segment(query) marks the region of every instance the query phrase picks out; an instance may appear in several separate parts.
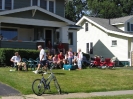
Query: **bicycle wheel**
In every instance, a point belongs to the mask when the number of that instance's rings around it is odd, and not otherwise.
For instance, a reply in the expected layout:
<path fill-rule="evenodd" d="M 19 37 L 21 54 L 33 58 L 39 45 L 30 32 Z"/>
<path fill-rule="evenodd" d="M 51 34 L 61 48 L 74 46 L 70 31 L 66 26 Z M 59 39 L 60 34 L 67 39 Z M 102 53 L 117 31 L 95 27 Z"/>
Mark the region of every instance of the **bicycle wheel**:
<path fill-rule="evenodd" d="M 38 96 L 41 96 L 45 91 L 44 83 L 40 80 L 42 79 L 38 79 L 34 80 L 34 82 L 32 84 L 32 90 L 34 93 L 35 94 Z"/>
<path fill-rule="evenodd" d="M 59 94 L 61 94 L 61 90 L 60 86 L 55 78 L 54 83 L 56 88 Z"/>

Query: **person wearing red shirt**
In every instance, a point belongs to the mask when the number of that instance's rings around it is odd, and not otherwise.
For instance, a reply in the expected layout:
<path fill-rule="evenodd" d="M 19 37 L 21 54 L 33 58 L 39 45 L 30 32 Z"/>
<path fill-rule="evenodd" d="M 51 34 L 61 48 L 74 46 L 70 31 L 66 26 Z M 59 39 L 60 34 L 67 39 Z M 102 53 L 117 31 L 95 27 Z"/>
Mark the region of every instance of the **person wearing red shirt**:
<path fill-rule="evenodd" d="M 62 52 L 60 52 L 60 55 L 59 53 L 58 58 L 60 65 L 59 67 L 62 68 L 63 60 L 64 60 L 64 56 Z"/>
<path fill-rule="evenodd" d="M 60 42 L 58 46 L 58 52 L 60 53 L 61 52 L 65 53 L 64 45 Z"/>

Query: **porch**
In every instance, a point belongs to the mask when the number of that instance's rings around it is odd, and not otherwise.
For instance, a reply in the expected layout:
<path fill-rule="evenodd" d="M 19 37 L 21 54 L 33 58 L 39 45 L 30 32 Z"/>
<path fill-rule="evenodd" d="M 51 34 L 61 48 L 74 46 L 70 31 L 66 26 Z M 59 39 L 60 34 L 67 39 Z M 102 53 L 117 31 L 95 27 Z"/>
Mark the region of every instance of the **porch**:
<path fill-rule="evenodd" d="M 65 36 L 61 34 L 63 34 L 63 31 L 67 31 L 63 29 L 58 27 L 53 27 L 37 26 L 29 25 L 13 24 L 5 23 L 1 23 L 0 30 L 0 35 L 1 33 L 3 37 L 1 41 L 0 42 L 0 48 L 13 48 L 30 49 L 37 49 L 38 44 L 43 46 L 43 48 L 45 48 L 48 41 L 51 41 L 52 45 L 56 50 L 57 48 L 57 44 L 58 46 L 59 41 L 62 41 L 64 45 L 65 46 L 65 50 L 69 50 L 67 49 L 69 48 L 68 41 L 65 41 L 66 42 L 68 43 L 64 43 L 65 42 L 63 41 L 67 39 L 60 39 L 64 37 L 61 36 Z M 67 27 L 64 29 L 68 29 Z"/>

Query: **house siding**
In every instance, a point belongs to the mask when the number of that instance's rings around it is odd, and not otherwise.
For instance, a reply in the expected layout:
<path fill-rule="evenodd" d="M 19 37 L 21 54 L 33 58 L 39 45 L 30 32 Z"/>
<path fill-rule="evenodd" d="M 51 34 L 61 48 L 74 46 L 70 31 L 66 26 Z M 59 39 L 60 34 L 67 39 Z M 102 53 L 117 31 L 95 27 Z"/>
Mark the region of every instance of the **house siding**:
<path fill-rule="evenodd" d="M 124 24 L 120 25 L 117 25 L 116 27 L 121 30 L 124 31 L 125 31 Z"/>
<path fill-rule="evenodd" d="M 18 40 L 27 41 L 33 41 L 34 39 L 34 29 L 20 28 L 18 28 Z"/>
<path fill-rule="evenodd" d="M 56 4 L 55 8 L 56 6 L 55 10 L 56 12 L 55 13 L 60 16 L 64 17 L 64 9 L 65 11 L 64 6 L 64 2 L 66 1 L 62 0 L 56 0 L 56 3 L 55 6 Z M 14 9 L 20 8 L 27 7 L 31 6 L 31 0 L 14 0 Z"/>
<path fill-rule="evenodd" d="M 14 9 L 20 8 L 27 7 L 31 5 L 31 1 L 30 3 L 31 0 L 14 0 Z"/>
<path fill-rule="evenodd" d="M 77 52 L 77 31 L 75 30 L 68 30 L 68 32 L 72 32 L 73 34 L 73 45 L 69 45 L 69 48 L 73 48 L 72 49 L 73 52 Z"/>
<path fill-rule="evenodd" d="M 61 16 L 64 17 L 65 17 L 64 13 L 65 14 L 64 10 L 65 12 L 65 8 L 64 5 L 65 7 L 64 2 L 66 1 L 62 0 L 56 0 L 56 14 Z"/>
<path fill-rule="evenodd" d="M 36 11 L 35 15 L 32 17 L 32 11 L 30 10 L 31 11 L 27 11 L 15 13 L 7 15 L 5 16 L 14 17 L 27 18 L 31 19 L 35 19 L 46 20 L 53 21 L 64 22 L 54 17 L 44 13 L 40 11 Z"/>
<path fill-rule="evenodd" d="M 117 60 L 128 60 L 128 39 L 127 37 L 119 36 L 111 34 L 109 34 L 92 24 L 91 23 L 87 24 L 89 25 L 89 31 L 85 32 L 85 25 L 84 22 L 82 26 L 83 28 L 84 29 L 80 29 L 77 33 L 78 36 L 77 37 L 78 42 L 77 43 L 77 47 L 82 49 L 83 50 L 81 51 L 86 53 L 86 43 L 94 42 L 93 43 L 93 54 L 90 55 L 92 56 L 96 55 L 103 56 L 105 58 L 111 58 L 115 56 L 119 59 Z M 117 46 L 112 47 L 112 40 L 117 40 Z"/>

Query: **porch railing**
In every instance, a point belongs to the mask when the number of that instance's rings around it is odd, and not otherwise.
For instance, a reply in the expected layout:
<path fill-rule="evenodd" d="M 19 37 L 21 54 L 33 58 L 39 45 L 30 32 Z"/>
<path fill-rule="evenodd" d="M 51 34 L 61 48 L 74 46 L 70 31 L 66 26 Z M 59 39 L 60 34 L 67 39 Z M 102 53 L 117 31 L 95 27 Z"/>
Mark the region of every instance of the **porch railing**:
<path fill-rule="evenodd" d="M 37 47 L 37 42 L 32 41 L 34 42 L 30 41 L 0 41 L 0 48 L 14 48 L 27 49 L 36 49 Z"/>

